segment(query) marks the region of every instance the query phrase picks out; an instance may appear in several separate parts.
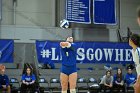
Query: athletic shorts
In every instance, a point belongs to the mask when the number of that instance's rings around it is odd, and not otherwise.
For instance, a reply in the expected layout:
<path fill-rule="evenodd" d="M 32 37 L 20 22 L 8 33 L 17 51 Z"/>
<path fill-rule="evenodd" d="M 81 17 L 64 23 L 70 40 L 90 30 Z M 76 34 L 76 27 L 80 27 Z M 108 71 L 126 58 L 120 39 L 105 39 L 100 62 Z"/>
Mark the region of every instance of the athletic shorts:
<path fill-rule="evenodd" d="M 67 75 L 69 75 L 73 73 L 77 72 L 77 68 L 76 65 L 70 66 L 68 66 L 62 65 L 61 69 L 61 73 L 63 73 Z"/>

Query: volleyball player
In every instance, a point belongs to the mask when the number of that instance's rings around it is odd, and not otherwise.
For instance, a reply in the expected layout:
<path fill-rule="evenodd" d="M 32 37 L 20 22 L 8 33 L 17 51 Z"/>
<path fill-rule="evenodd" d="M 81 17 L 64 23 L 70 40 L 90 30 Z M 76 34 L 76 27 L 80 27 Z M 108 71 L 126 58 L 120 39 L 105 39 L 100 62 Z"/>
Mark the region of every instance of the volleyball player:
<path fill-rule="evenodd" d="M 60 76 L 61 83 L 62 89 L 62 93 L 67 93 L 68 88 L 68 84 L 69 82 L 70 89 L 70 93 L 76 93 L 76 91 L 75 87 L 76 89 L 77 75 L 76 60 L 76 56 L 75 43 L 73 43 L 73 37 L 67 37 L 66 41 L 64 42 L 60 42 L 61 51 L 62 59 L 62 64 Z"/>
<path fill-rule="evenodd" d="M 134 87 L 135 93 L 140 93 L 140 38 L 138 34 L 132 34 L 130 37 L 129 41 L 129 45 L 133 48 L 132 51 L 133 60 L 135 64 L 136 68 L 137 76 L 136 84 L 135 82 Z"/>

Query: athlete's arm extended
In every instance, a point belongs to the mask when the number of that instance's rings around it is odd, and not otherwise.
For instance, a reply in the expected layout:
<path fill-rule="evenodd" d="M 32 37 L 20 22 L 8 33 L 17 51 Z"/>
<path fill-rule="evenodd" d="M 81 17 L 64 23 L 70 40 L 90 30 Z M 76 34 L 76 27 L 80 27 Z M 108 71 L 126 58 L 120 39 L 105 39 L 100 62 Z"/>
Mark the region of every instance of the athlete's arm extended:
<path fill-rule="evenodd" d="M 66 47 L 68 48 L 71 47 L 71 43 L 67 42 L 60 42 L 60 46 L 63 48 L 67 48 Z"/>

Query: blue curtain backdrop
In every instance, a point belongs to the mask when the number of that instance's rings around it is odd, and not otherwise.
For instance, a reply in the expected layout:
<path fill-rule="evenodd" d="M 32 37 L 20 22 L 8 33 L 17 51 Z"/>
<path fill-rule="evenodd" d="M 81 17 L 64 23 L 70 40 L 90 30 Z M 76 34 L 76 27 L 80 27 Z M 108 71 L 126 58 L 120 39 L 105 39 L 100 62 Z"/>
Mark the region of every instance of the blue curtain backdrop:
<path fill-rule="evenodd" d="M 13 58 L 14 48 L 14 41 L 12 40 L 0 40 L 0 63 L 13 63 L 14 62 Z"/>

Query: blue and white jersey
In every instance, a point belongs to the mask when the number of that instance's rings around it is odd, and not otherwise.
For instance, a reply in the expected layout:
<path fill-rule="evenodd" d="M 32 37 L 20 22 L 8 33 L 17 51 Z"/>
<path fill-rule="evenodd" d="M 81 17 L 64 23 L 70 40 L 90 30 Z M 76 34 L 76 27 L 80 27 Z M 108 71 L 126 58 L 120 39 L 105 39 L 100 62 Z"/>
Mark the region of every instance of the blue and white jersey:
<path fill-rule="evenodd" d="M 128 86 L 129 86 L 135 83 L 136 79 L 136 76 L 133 74 L 128 74 L 128 72 L 125 76 L 125 81 Z"/>
<path fill-rule="evenodd" d="M 132 51 L 133 60 L 136 66 L 136 70 L 138 77 L 140 74 L 140 48 L 138 46 L 135 51 L 133 48 Z"/>
<path fill-rule="evenodd" d="M 132 49 L 133 60 L 136 65 L 139 65 L 140 63 L 140 48 L 138 47 L 137 46 L 136 50 Z"/>
<path fill-rule="evenodd" d="M 76 64 L 76 48 L 75 50 L 76 45 L 73 43 L 71 43 L 70 47 L 61 48 L 62 61 L 62 65 L 69 66 L 77 65 Z"/>
<path fill-rule="evenodd" d="M 29 76 L 25 74 L 22 75 L 22 80 L 25 80 L 25 82 L 31 82 L 36 80 L 35 75 L 33 74 Z"/>

